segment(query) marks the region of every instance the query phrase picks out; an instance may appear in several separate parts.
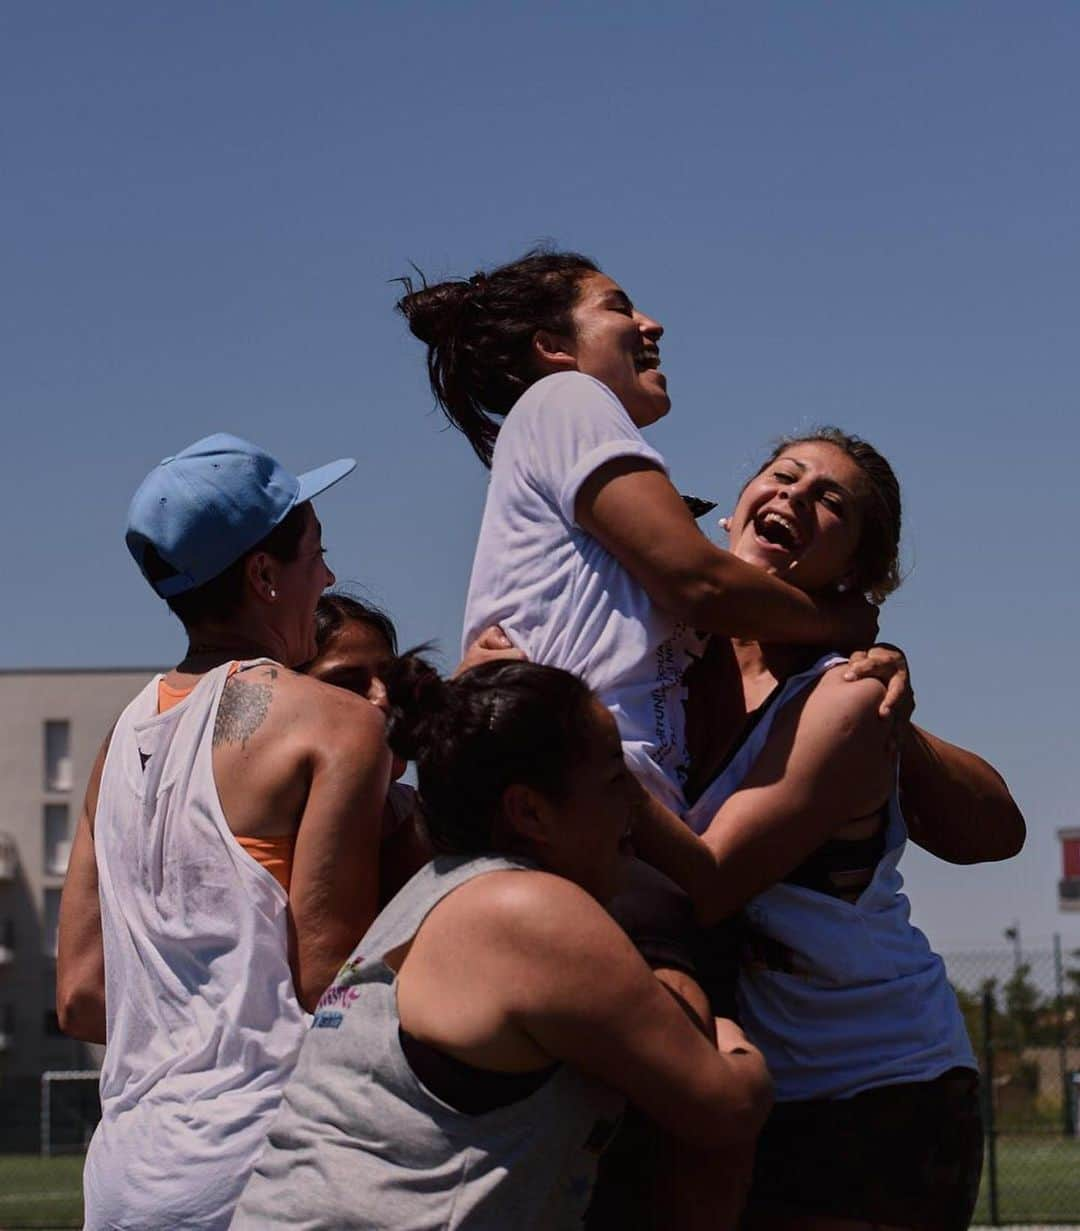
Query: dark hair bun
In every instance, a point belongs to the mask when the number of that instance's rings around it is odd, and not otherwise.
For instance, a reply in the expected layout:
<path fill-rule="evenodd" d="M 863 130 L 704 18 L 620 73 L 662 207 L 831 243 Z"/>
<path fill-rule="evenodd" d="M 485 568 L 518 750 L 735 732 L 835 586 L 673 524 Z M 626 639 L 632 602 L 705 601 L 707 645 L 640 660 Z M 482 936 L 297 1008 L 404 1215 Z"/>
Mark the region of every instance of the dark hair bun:
<path fill-rule="evenodd" d="M 428 346 L 439 344 L 456 331 L 464 307 L 474 293 L 474 287 L 470 282 L 458 280 L 447 281 L 415 290 L 408 279 L 403 279 L 408 292 L 399 300 L 398 307 L 408 322 L 411 333 Z"/>
<path fill-rule="evenodd" d="M 449 712 L 451 700 L 450 688 L 435 669 L 420 653 L 426 646 L 407 652 L 395 660 L 385 672 L 383 677 L 389 704 L 387 739 L 392 750 L 406 760 L 415 760 L 422 749 L 438 737 L 439 728 Z"/>

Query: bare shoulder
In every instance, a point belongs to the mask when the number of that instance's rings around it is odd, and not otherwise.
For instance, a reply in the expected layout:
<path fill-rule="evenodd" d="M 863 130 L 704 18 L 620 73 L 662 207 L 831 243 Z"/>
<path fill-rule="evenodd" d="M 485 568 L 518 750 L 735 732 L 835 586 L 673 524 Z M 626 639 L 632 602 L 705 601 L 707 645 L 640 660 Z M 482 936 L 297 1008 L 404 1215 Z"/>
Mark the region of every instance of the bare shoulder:
<path fill-rule="evenodd" d="M 875 731 L 889 727 L 887 721 L 881 718 L 878 711 L 885 692 L 885 685 L 873 678 L 845 680 L 846 662 L 826 670 L 809 694 L 803 709 L 803 717 L 815 723 L 827 723 L 829 727 L 850 734 L 856 730 Z"/>
<path fill-rule="evenodd" d="M 382 738 L 383 720 L 378 711 L 367 701 L 346 691 L 320 682 L 276 664 L 260 664 L 233 675 L 226 683 L 216 714 L 213 738 L 214 746 L 235 745 L 246 747 L 250 740 L 278 736 L 287 729 L 291 738 L 300 737 L 302 742 L 342 742 L 363 741 L 373 735 Z"/>
<path fill-rule="evenodd" d="M 585 955 L 618 947 L 625 938 L 622 931 L 600 903 L 579 886 L 564 877 L 537 870 L 508 870 L 494 872 L 475 878 L 445 900 L 444 918 L 460 923 L 471 935 L 496 941 L 500 949 L 539 960 L 546 956 L 558 962 L 569 956 L 577 966 Z"/>

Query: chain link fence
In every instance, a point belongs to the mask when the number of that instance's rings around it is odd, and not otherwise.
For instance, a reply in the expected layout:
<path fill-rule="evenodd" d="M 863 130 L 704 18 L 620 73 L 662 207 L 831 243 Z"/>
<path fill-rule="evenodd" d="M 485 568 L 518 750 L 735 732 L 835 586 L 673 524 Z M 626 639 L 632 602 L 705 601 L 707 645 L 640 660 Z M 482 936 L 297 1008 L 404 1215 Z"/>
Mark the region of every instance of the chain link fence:
<path fill-rule="evenodd" d="M 1080 950 L 1064 951 L 1057 937 L 1051 949 L 1022 950 L 1017 936 L 1013 948 L 944 953 L 945 962 L 960 1004 L 982 1073 L 983 1113 L 987 1147 L 976 1222 L 982 1224 L 1080 1224 Z"/>
<path fill-rule="evenodd" d="M 987 1145 L 982 1186 L 975 1221 L 981 1225 L 1080 1224 L 1080 950 L 1064 951 L 1056 942 L 1053 948 L 1032 950 L 992 948 L 943 954 L 983 1075 L 983 1108 Z M 84 1072 L 0 1076 L 0 1228 L 76 1228 L 82 1225 L 81 1173 L 85 1148 L 99 1115 L 96 1085 Z"/>

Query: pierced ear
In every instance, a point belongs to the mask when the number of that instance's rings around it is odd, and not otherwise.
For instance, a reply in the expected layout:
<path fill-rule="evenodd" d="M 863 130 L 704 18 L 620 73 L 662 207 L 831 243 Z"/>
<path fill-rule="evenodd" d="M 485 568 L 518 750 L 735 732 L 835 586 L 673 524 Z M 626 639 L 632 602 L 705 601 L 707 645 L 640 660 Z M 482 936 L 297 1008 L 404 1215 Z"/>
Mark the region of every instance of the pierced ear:
<path fill-rule="evenodd" d="M 248 557 L 245 571 L 247 580 L 254 594 L 259 598 L 266 601 L 276 598 L 276 583 L 271 562 L 272 558 L 266 552 L 257 552 Z"/>
<path fill-rule="evenodd" d="M 546 330 L 539 330 L 534 333 L 532 340 L 532 349 L 534 358 L 540 367 L 549 374 L 558 371 L 577 370 L 576 350 L 572 338 Z"/>
<path fill-rule="evenodd" d="M 849 572 L 839 579 L 835 587 L 838 593 L 846 593 L 855 589 L 856 581 L 854 572 Z"/>

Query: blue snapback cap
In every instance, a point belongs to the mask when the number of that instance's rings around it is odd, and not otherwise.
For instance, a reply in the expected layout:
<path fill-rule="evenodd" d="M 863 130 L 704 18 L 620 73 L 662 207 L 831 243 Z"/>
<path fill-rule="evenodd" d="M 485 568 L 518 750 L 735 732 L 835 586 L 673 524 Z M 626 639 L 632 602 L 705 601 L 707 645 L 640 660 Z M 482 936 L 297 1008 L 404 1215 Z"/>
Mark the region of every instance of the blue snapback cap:
<path fill-rule="evenodd" d="M 224 432 L 205 437 L 157 465 L 139 486 L 129 506 L 126 537 L 127 546 L 143 574 L 160 597 L 167 598 L 199 587 L 220 574 L 268 535 L 295 506 L 306 502 L 347 475 L 357 466 L 354 458 L 339 459 L 295 477 L 272 456 L 255 445 Z M 150 546 L 175 573 L 157 580 L 147 572 L 146 549 Z"/>

